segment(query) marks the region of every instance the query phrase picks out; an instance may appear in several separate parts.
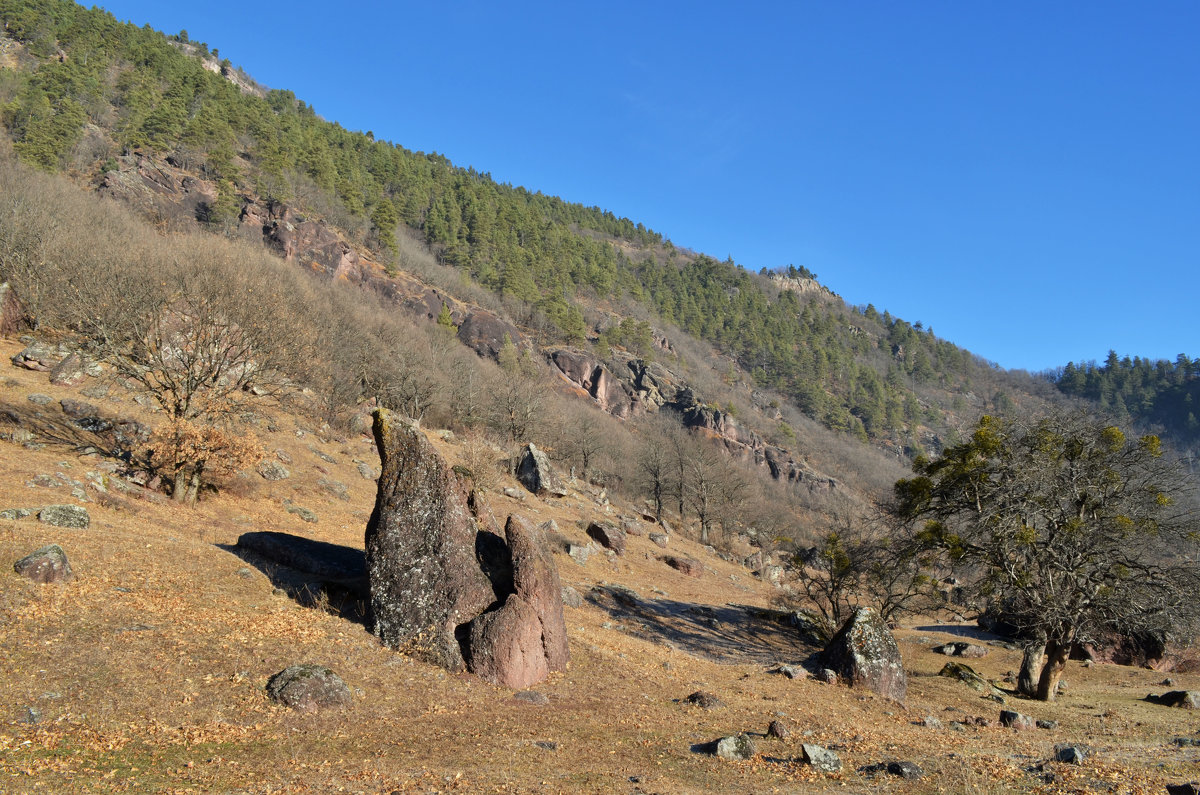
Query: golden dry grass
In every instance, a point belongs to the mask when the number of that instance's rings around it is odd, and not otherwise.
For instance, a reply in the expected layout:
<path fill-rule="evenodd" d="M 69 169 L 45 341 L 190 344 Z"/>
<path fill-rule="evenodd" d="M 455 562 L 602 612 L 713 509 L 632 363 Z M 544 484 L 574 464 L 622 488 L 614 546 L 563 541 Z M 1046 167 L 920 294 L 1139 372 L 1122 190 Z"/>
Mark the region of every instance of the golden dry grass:
<path fill-rule="evenodd" d="M 246 497 L 215 496 L 191 508 L 127 498 L 87 505 L 93 521 L 86 531 L 48 527 L 31 518 L 0 524 L 0 791 L 13 792 L 729 792 L 1161 792 L 1165 783 L 1199 779 L 1200 749 L 1174 747 L 1171 738 L 1198 734 L 1200 717 L 1140 701 L 1165 675 L 1127 667 L 1069 665 L 1067 691 L 1055 705 L 1009 699 L 1009 707 L 1060 723 L 1058 730 L 1017 733 L 997 726 L 954 731 L 949 721 L 966 716 L 997 717 L 1000 706 L 935 673 L 947 660 L 929 651 L 931 643 L 955 639 L 954 628 L 918 623 L 897 633 L 911 678 L 906 708 L 857 690 L 772 675 L 762 663 L 717 664 L 626 631 L 638 628 L 590 603 L 566 611 L 572 658 L 569 670 L 536 687 L 551 700 L 545 707 L 516 702 L 511 691 L 424 665 L 382 648 L 361 625 L 296 603 L 275 591 L 266 576 L 223 549 L 248 530 L 279 530 L 360 548 L 375 486 L 357 473 L 354 460 L 377 462 L 368 437 L 334 438 L 302 418 L 279 414 L 258 430 L 267 448 L 290 455 L 292 478 L 271 483 L 258 479 Z M 670 550 L 702 560 L 708 571 L 696 580 L 661 564 L 662 551 L 642 536 L 618 560 L 595 554 L 584 566 L 558 554 L 561 579 L 584 594 L 600 581 L 628 586 L 645 598 L 716 606 L 769 604 L 774 589 L 685 539 L 672 538 Z M 35 450 L 0 441 L 0 509 L 74 501 L 68 489 L 25 485 L 38 475 L 59 472 L 80 480 L 101 461 L 60 442 Z M 331 666 L 356 690 L 355 704 L 345 710 L 306 715 L 273 705 L 263 693 L 267 677 L 302 660 Z M 579 521 L 607 514 L 584 490 L 559 501 L 513 500 L 493 492 L 491 506 L 500 520 L 513 511 L 539 522 L 554 518 L 566 538 L 583 543 Z M 62 544 L 78 577 L 67 585 L 37 586 L 13 574 L 10 562 L 51 541 Z M 794 728 L 789 740 L 757 739 L 759 756 L 739 764 L 692 752 L 691 746 L 737 732 L 761 733 L 778 716 Z M 50 386 L 45 375 L 4 366 L 0 402 L 52 417 L 57 407 L 28 404 L 27 393 L 77 397 L 77 390 Z M 822 775 L 797 762 L 802 741 L 836 747 L 845 765 L 840 774 Z M 916 761 L 927 773 L 921 781 L 863 777 L 857 767 L 898 758 Z M 997 680 L 1020 664 L 1018 652 L 995 648 L 972 666 Z M 1086 743 L 1094 754 L 1079 768 L 1048 761 L 1057 742 Z M 679 702 L 698 688 L 720 695 L 728 707 L 708 712 Z M 318 489 L 320 477 L 342 480 L 352 498 L 346 503 Z M 310 525 L 283 510 L 284 498 L 314 510 L 320 522 Z M 104 408 L 130 416 L 143 410 L 122 394 Z M 441 452 L 456 461 L 462 446 L 430 434 Z M 1200 674 L 1175 675 L 1175 688 L 1200 689 Z M 927 714 L 942 719 L 945 729 L 914 725 Z M 7 360 L 21 346 L 4 339 L 0 352 Z M 36 724 L 22 721 L 30 707 L 41 714 Z M 734 644 L 738 626 L 718 628 Z"/>

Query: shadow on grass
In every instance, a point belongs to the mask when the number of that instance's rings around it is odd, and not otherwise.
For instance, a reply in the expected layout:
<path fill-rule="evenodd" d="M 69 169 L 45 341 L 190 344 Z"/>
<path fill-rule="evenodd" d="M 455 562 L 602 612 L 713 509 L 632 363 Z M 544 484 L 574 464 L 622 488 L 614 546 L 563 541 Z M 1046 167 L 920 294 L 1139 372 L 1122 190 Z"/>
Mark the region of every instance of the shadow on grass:
<path fill-rule="evenodd" d="M 631 590 L 620 586 L 600 585 L 592 589 L 586 597 L 589 602 L 605 610 L 621 623 L 620 629 L 636 637 L 669 646 L 697 657 L 724 664 L 758 663 L 768 665 L 785 661 L 803 661 L 817 648 L 805 643 L 791 621 L 790 613 L 752 606 L 731 604 L 716 606 L 662 599 L 643 599 Z"/>
<path fill-rule="evenodd" d="M 370 629 L 369 592 L 364 551 L 281 532 L 252 532 L 243 534 L 235 545 L 216 545 L 262 572 L 274 586 L 301 605 L 327 611 L 344 619 L 356 622 Z"/>

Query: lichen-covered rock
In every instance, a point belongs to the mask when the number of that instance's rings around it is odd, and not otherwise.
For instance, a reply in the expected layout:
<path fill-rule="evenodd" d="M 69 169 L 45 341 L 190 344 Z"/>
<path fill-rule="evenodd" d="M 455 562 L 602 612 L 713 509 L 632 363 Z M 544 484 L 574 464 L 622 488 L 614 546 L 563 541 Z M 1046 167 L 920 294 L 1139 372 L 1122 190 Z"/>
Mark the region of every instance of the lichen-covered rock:
<path fill-rule="evenodd" d="M 978 692 L 986 694 L 994 692 L 995 688 L 969 666 L 964 663 L 947 662 L 939 672 L 939 676 L 955 679 L 962 682 Z"/>
<path fill-rule="evenodd" d="M 650 533 L 648 537 L 651 542 L 662 548 L 666 548 L 668 545 L 668 535 L 661 533 Z"/>
<path fill-rule="evenodd" d="M 559 480 L 555 471 L 545 454 L 532 443 L 528 443 L 517 466 L 515 474 L 519 482 L 532 493 L 541 496 L 564 496 L 566 492 Z"/>
<path fill-rule="evenodd" d="M 476 529 L 468 508 L 466 487 L 450 469 L 422 433 L 385 408 L 375 411 L 373 431 L 381 458 L 382 473 L 378 483 L 376 503 L 364 536 L 375 635 L 386 645 L 453 671 L 466 668 L 456 630 L 482 613 L 498 597 L 476 558 Z"/>
<path fill-rule="evenodd" d="M 586 529 L 587 535 L 594 539 L 604 547 L 613 551 L 620 556 L 624 553 L 626 545 L 626 534 L 617 526 L 607 522 L 591 522 Z"/>
<path fill-rule="evenodd" d="M 818 745 L 802 743 L 802 759 L 816 770 L 827 773 L 838 772 L 842 766 L 840 758 L 835 752 Z"/>
<path fill-rule="evenodd" d="M 45 584 L 69 581 L 75 577 L 63 549 L 58 544 L 52 544 L 43 547 L 18 560 L 14 565 L 14 572 L 36 582 Z"/>
<path fill-rule="evenodd" d="M 276 702 L 307 713 L 321 708 L 345 706 L 351 702 L 352 695 L 346 683 L 328 667 L 311 664 L 302 664 L 289 667 L 271 677 L 266 688 L 268 696 Z"/>
<path fill-rule="evenodd" d="M 256 470 L 261 477 L 268 481 L 277 481 L 286 479 L 290 477 L 290 471 L 282 464 L 275 461 L 264 459 L 256 466 Z"/>
<path fill-rule="evenodd" d="M 685 703 L 691 704 L 707 710 L 724 708 L 726 705 L 722 700 L 713 694 L 705 691 L 695 691 L 684 699 Z"/>
<path fill-rule="evenodd" d="M 716 756 L 723 759 L 734 761 L 743 761 L 753 758 L 757 751 L 751 738 L 745 734 L 725 737 L 717 741 L 716 748 Z"/>
<path fill-rule="evenodd" d="M 539 530 L 519 517 L 510 516 L 505 527 L 505 536 L 512 559 L 512 593 L 508 595 L 499 609 L 485 613 L 471 622 L 467 652 L 467 666 L 472 672 L 489 681 L 516 689 L 526 688 L 545 679 L 550 672 L 565 670 L 569 656 L 563 608 L 562 589 L 554 560 Z"/>
<path fill-rule="evenodd" d="M 86 509 L 80 506 L 68 504 L 47 505 L 38 512 L 39 521 L 53 526 L 69 528 L 86 529 L 90 524 L 90 517 Z"/>
<path fill-rule="evenodd" d="M 901 703 L 906 700 L 907 680 L 896 641 L 876 611 L 869 608 L 859 608 L 828 644 L 822 653 L 822 663 L 854 687 L 866 687 L 885 697 Z"/>
<path fill-rule="evenodd" d="M 52 368 L 50 372 L 50 383 L 55 385 L 68 386 L 74 386 L 80 384 L 87 377 L 87 364 L 79 353 L 72 353 Z"/>

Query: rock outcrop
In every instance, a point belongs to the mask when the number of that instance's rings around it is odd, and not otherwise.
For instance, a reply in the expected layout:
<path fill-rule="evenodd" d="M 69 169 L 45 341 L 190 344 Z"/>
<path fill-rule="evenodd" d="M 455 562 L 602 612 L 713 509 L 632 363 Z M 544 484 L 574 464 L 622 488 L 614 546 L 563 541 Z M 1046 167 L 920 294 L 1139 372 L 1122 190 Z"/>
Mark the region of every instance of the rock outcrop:
<path fill-rule="evenodd" d="M 547 456 L 532 443 L 528 443 L 525 448 L 515 469 L 515 476 L 522 485 L 531 492 L 540 496 L 565 496 L 566 492 Z"/>
<path fill-rule="evenodd" d="M 366 560 L 375 633 L 387 645 L 453 671 L 467 669 L 495 683 L 524 689 L 567 665 L 567 648 L 561 589 L 554 560 L 542 533 L 517 517 L 510 517 L 501 539 L 486 511 L 469 497 L 466 485 L 446 464 L 421 432 L 394 414 L 381 408 L 375 412 L 374 431 L 382 466 L 375 508 L 366 530 Z"/>
<path fill-rule="evenodd" d="M 863 686 L 887 698 L 904 704 L 906 698 L 907 680 L 896 641 L 877 612 L 869 608 L 859 608 L 832 639 L 821 654 L 822 664 L 837 673 L 839 677 L 854 686 Z"/>

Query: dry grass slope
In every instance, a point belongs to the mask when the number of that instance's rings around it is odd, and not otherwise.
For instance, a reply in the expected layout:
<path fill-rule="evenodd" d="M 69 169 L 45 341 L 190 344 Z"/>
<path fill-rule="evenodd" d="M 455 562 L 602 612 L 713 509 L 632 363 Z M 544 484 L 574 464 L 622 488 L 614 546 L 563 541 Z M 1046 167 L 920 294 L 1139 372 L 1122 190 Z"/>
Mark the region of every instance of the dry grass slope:
<path fill-rule="evenodd" d="M 572 659 L 569 670 L 538 686 L 550 703 L 536 706 L 470 676 L 453 676 L 382 648 L 362 625 L 280 595 L 264 574 L 223 549 L 248 530 L 280 530 L 359 549 L 375 486 L 357 472 L 355 460 L 378 463 L 369 437 L 338 438 L 298 415 L 274 414 L 257 429 L 268 449 L 285 451 L 292 477 L 204 499 L 193 507 L 119 497 L 86 503 L 93 521 L 87 530 L 48 527 L 32 518 L 0 522 L 0 791 L 19 792 L 726 792 L 1161 792 L 1165 783 L 1199 779 L 1200 749 L 1172 745 L 1174 736 L 1198 737 L 1200 717 L 1140 701 L 1164 676 L 1150 670 L 1070 664 L 1066 695 L 1054 705 L 1008 699 L 1010 707 L 1060 724 L 1056 730 L 1019 733 L 996 726 L 953 729 L 950 721 L 974 715 L 995 719 L 1000 706 L 935 673 L 946 661 L 928 647 L 957 637 L 954 627 L 920 623 L 897 633 L 911 679 L 907 708 L 849 688 L 769 674 L 767 665 L 732 654 L 724 665 L 690 653 L 677 635 L 591 603 L 566 609 Z M 563 582 L 586 594 L 599 582 L 622 585 L 691 623 L 681 629 L 695 635 L 699 614 L 727 647 L 759 647 L 743 627 L 722 622 L 735 605 L 768 606 L 775 589 L 685 539 L 672 537 L 669 551 L 703 561 L 704 576 L 691 578 L 661 563 L 661 550 L 644 537 L 631 537 L 624 558 L 595 554 L 582 566 L 565 554 L 556 555 Z M 35 449 L 0 440 L 0 509 L 73 501 L 69 487 L 27 486 L 39 475 L 58 473 L 80 481 L 102 462 L 68 437 Z M 302 714 L 269 703 L 263 687 L 271 675 L 296 661 L 327 664 L 354 688 L 355 703 L 343 711 Z M 489 496 L 498 518 L 516 511 L 536 522 L 554 519 L 567 541 L 586 543 L 579 521 L 607 516 L 586 489 L 554 502 L 503 497 L 498 489 L 516 484 L 503 475 Z M 77 398 L 77 390 L 50 386 L 45 375 L 4 366 L 0 402 L 51 422 L 58 407 L 28 403 L 28 393 Z M 13 574 L 10 562 L 52 541 L 64 546 L 78 578 L 68 585 L 35 585 Z M 759 754 L 748 762 L 727 762 L 692 752 L 690 747 L 741 731 L 762 734 L 777 717 L 794 727 L 789 740 L 756 738 Z M 821 775 L 799 762 L 802 741 L 836 748 L 845 765 L 839 774 Z M 915 760 L 927 774 L 919 781 L 863 777 L 856 768 L 887 760 Z M 973 667 L 993 680 L 1018 667 L 1019 653 L 996 647 Z M 1056 742 L 1086 743 L 1094 753 L 1079 767 L 1051 762 Z M 709 712 L 680 702 L 698 688 L 717 694 L 729 706 Z M 112 413 L 133 416 L 144 410 L 116 391 L 117 399 L 99 402 Z M 453 461 L 461 460 L 466 444 L 431 433 L 432 442 Z M 315 525 L 283 510 L 286 498 L 317 513 Z M 348 486 L 348 502 L 319 488 L 321 478 Z M 1175 675 L 1174 689 L 1200 689 L 1200 674 Z M 940 718 L 944 729 L 914 724 L 926 714 Z M 5 360 L 21 347 L 14 340 L 0 342 Z"/>

